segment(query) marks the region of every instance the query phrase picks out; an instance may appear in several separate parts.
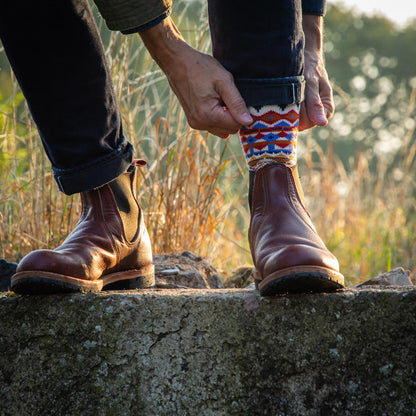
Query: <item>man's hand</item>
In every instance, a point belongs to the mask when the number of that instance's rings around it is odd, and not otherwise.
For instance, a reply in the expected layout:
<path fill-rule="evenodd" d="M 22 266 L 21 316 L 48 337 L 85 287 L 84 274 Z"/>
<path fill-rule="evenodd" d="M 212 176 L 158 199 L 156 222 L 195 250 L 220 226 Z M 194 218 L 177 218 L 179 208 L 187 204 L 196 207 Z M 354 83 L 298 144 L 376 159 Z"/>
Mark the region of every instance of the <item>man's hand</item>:
<path fill-rule="evenodd" d="M 193 128 L 207 131 L 222 138 L 227 138 L 231 134 L 235 133 L 244 125 L 250 124 L 252 120 L 244 101 L 235 85 L 231 74 L 223 68 L 217 60 L 190 47 L 183 39 L 170 18 L 167 18 L 159 24 L 148 30 L 142 32 L 141 36 L 148 50 L 166 75 L 172 89 L 178 98 L 185 112 L 189 125 Z"/>
<path fill-rule="evenodd" d="M 323 57 L 322 34 L 322 29 L 323 19 L 321 16 L 303 15 L 303 28 L 305 36 L 305 69 L 304 74 L 306 82 L 305 95 L 305 100 L 301 103 L 299 130 L 301 131 L 316 126 L 325 126 L 333 115 L 335 109 L 332 92 L 325 66 Z"/>

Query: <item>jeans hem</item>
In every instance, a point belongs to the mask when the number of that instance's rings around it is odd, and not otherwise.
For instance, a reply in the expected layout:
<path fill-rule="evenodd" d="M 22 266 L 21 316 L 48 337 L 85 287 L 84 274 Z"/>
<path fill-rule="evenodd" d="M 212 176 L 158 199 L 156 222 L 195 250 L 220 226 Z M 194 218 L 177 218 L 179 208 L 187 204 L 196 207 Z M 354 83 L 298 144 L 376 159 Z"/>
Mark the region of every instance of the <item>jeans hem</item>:
<path fill-rule="evenodd" d="M 133 146 L 123 138 L 121 143 L 118 148 L 108 155 L 100 158 L 93 162 L 68 169 L 61 169 L 52 167 L 55 180 L 60 190 L 67 195 L 71 195 L 76 193 L 85 192 L 102 186 L 110 182 L 125 172 L 131 164 L 133 159 Z"/>
<path fill-rule="evenodd" d="M 305 81 L 303 76 L 297 76 L 293 77 L 278 78 L 262 79 L 236 79 L 235 83 L 247 106 L 272 105 L 276 104 L 283 105 L 288 105 L 302 102 L 304 98 Z"/>

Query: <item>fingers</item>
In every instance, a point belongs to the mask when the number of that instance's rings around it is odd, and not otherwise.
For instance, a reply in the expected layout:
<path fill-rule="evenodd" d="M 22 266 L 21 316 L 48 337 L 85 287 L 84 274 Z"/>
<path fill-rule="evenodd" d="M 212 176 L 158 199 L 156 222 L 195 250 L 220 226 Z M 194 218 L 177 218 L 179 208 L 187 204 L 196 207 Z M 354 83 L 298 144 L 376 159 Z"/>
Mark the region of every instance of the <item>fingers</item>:
<path fill-rule="evenodd" d="M 216 93 L 209 98 L 205 97 L 199 104 L 195 110 L 188 112 L 188 123 L 193 129 L 206 130 L 215 135 L 222 138 L 227 138 L 232 134 L 237 133 L 243 125 L 248 125 L 254 121 L 249 113 L 244 101 L 236 87 L 230 74 L 230 79 L 218 81 L 215 86 Z"/>
<path fill-rule="evenodd" d="M 221 132 L 216 129 L 211 129 L 213 130 L 206 130 L 210 133 L 222 139 L 228 139 L 230 136 L 231 135 L 225 132 Z"/>
<path fill-rule="evenodd" d="M 243 126 L 235 120 L 228 109 L 223 107 L 220 103 L 219 99 L 213 99 L 206 102 L 194 111 L 184 112 L 187 114 L 188 124 L 193 128 L 199 130 L 205 130 L 221 138 L 228 138 L 230 134 L 238 133 L 236 132 Z"/>
<path fill-rule="evenodd" d="M 215 135 L 221 138 L 227 138 L 232 134 L 237 133 L 242 126 L 247 126 L 253 122 L 245 103 L 234 83 L 231 74 L 227 73 L 227 79 L 221 79 L 217 81 L 215 86 L 218 96 L 214 98 L 211 103 L 212 107 L 207 110 L 204 114 L 198 114 L 196 123 L 190 122 L 191 127 L 206 130 Z"/>
<path fill-rule="evenodd" d="M 250 124 L 253 120 L 249 113 L 244 101 L 234 83 L 233 77 L 219 62 L 209 55 L 203 54 L 191 48 L 185 48 L 184 54 L 178 65 L 171 66 L 168 75 L 168 79 L 184 110 L 189 124 L 193 129 L 206 130 L 222 138 L 226 138 L 231 134 L 235 133 L 244 125 Z"/>
<path fill-rule="evenodd" d="M 311 121 L 308 116 L 308 113 L 306 107 L 305 101 L 304 100 L 301 104 L 300 108 L 299 119 L 299 131 L 301 131 L 314 127 L 314 125 Z"/>
<path fill-rule="evenodd" d="M 324 111 L 326 119 L 329 120 L 331 119 L 333 115 L 335 110 L 335 106 L 333 98 L 333 93 L 332 88 L 329 83 L 327 77 L 326 77 L 321 81 L 320 86 L 320 96 L 322 104 L 324 108 Z"/>
<path fill-rule="evenodd" d="M 325 69 L 324 73 L 316 76 L 310 77 L 307 80 L 305 92 L 305 99 L 301 106 L 299 130 L 301 131 L 316 126 L 325 126 L 332 117 L 335 109 L 333 98 L 332 89 L 328 80 Z"/>
<path fill-rule="evenodd" d="M 326 116 L 324 107 L 321 98 L 320 94 L 318 81 L 316 79 L 312 79 L 307 86 L 305 93 L 305 101 L 307 114 L 309 119 L 313 125 L 324 126 L 326 125 L 328 121 Z"/>
<path fill-rule="evenodd" d="M 243 99 L 235 85 L 230 73 L 229 78 L 226 82 L 217 82 L 217 90 L 222 100 L 226 106 L 231 116 L 237 123 L 241 125 L 246 126 L 252 123 L 254 121 L 250 115 L 246 105 Z"/>
<path fill-rule="evenodd" d="M 215 106 L 211 109 L 209 117 L 209 125 L 218 129 L 227 131 L 230 135 L 236 132 L 241 128 L 243 124 L 237 120 L 236 120 L 231 111 L 228 107 L 224 108 L 218 100 Z"/>

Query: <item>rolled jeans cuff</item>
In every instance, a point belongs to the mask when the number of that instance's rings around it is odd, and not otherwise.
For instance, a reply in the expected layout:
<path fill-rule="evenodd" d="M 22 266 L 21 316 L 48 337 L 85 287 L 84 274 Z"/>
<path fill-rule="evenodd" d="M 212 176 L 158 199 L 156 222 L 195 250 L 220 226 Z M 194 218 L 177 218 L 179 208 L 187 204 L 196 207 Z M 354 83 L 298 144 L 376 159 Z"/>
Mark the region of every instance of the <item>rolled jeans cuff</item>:
<path fill-rule="evenodd" d="M 63 169 L 52 167 L 55 179 L 60 190 L 67 195 L 70 195 L 81 192 L 85 192 L 102 186 L 110 182 L 125 172 L 131 164 L 133 159 L 133 145 L 121 137 L 119 146 L 111 153 L 92 162 L 87 164 L 77 166 L 73 168 Z"/>
<path fill-rule="evenodd" d="M 247 106 L 272 105 L 278 104 L 281 105 L 288 105 L 302 102 L 304 98 L 305 81 L 303 76 L 295 76 L 293 77 L 258 79 L 236 79 L 235 83 Z"/>

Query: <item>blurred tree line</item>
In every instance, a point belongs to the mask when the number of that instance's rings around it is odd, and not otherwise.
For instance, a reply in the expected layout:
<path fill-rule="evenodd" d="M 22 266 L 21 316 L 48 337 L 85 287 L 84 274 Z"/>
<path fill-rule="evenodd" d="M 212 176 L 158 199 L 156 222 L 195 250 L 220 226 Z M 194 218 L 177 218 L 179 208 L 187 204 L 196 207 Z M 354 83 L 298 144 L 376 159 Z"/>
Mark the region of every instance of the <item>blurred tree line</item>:
<path fill-rule="evenodd" d="M 383 16 L 369 16 L 360 13 L 339 3 L 338 5 L 329 5 L 327 14 L 325 18 L 325 53 L 328 72 L 338 85 L 345 90 L 350 91 L 350 82 L 357 74 L 361 74 L 363 69 L 365 74 L 371 79 L 385 76 L 389 77 L 394 84 L 409 80 L 416 76 L 416 19 L 410 22 L 404 27 L 399 27 L 387 18 Z"/>
<path fill-rule="evenodd" d="M 336 149 L 336 153 L 346 165 L 358 150 L 362 152 L 368 151 L 368 157 L 372 166 L 383 160 L 391 165 L 394 160 L 404 156 L 400 153 L 408 152 L 410 141 L 414 138 L 415 114 L 412 102 L 416 84 L 416 18 L 403 27 L 399 27 L 386 17 L 379 15 L 368 16 L 339 4 L 329 5 L 325 21 L 325 29 L 324 46 L 327 69 L 334 88 L 336 111 L 334 118 L 327 129 L 315 129 L 312 134 L 322 146 L 326 147 L 329 143 Z"/>

